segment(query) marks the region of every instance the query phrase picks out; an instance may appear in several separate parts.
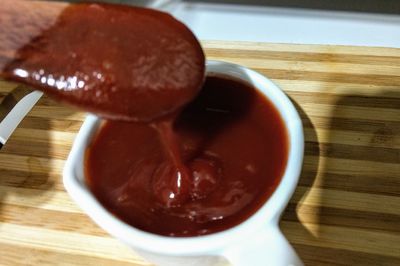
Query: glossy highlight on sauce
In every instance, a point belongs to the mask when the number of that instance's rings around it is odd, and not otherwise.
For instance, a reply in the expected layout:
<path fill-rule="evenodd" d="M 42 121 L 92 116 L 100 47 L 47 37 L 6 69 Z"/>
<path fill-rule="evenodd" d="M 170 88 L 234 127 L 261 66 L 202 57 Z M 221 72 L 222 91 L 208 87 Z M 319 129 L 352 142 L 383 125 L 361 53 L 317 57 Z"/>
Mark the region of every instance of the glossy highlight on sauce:
<path fill-rule="evenodd" d="M 175 111 L 179 109 L 196 96 L 204 80 L 205 58 L 199 42 L 187 27 L 166 13 L 151 9 L 118 5 L 85 3 L 71 4 L 52 2 L 2 0 L 0 7 L 0 77 L 29 85 L 57 99 L 110 119 L 137 121 L 149 121 Z"/>
<path fill-rule="evenodd" d="M 163 140 L 156 128 L 150 124 L 130 123 L 114 121 L 105 121 L 93 139 L 86 152 L 85 167 L 86 182 L 99 201 L 111 212 L 126 223 L 144 231 L 167 236 L 195 236 L 209 234 L 230 228 L 244 221 L 258 210 L 272 194 L 281 180 L 287 161 L 289 145 L 285 126 L 278 112 L 271 102 L 245 82 L 222 76 L 208 76 L 200 93 L 177 117 L 172 129 L 178 144 L 179 152 L 185 167 L 188 172 L 183 199 L 167 205 L 161 193 L 180 179 L 172 178 L 164 178 L 176 170 L 164 147 Z"/>

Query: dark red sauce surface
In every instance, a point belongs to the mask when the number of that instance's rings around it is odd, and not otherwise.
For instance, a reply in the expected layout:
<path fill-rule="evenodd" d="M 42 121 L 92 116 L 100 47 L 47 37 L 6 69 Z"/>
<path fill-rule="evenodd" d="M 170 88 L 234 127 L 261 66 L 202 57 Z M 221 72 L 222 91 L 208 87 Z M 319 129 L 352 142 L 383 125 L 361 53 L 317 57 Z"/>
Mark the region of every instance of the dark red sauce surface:
<path fill-rule="evenodd" d="M 163 131 L 172 134 L 179 151 L 183 165 L 181 170 L 186 172 L 184 179 L 176 178 L 176 163 L 168 150 L 164 149 L 166 140 L 171 141 L 171 135 L 159 134 L 158 125 L 107 121 L 103 124 L 87 150 L 85 168 L 88 185 L 97 198 L 108 210 L 127 223 L 142 230 L 168 236 L 194 236 L 208 234 L 226 229 L 241 223 L 258 210 L 274 191 L 280 181 L 287 162 L 288 144 L 286 129 L 278 111 L 267 99 L 246 83 L 221 76 L 209 76 L 206 81 L 198 97 L 183 110 L 171 128 Z M 166 201 L 163 193 L 168 196 L 168 189 L 176 188 L 179 181 L 184 182 L 184 189 L 178 193 L 179 200 L 171 202 Z"/>
<path fill-rule="evenodd" d="M 25 1 L 17 2 L 14 9 L 12 1 L 6 1 L 0 11 L 0 77 L 24 83 L 44 91 L 59 100 L 112 119 L 135 120 L 148 121 L 177 110 L 196 96 L 204 80 L 205 59 L 200 44 L 189 29 L 170 15 L 166 13 L 150 9 L 106 4 L 76 4 L 61 6 L 62 10 L 57 10 L 59 4 L 43 3 L 43 10 L 30 10 Z M 21 45 L 13 56 L 9 57 L 18 45 Z M 46 13 L 47 5 L 53 12 Z M 26 9 L 24 15 L 20 15 L 21 9 Z M 39 33 L 28 38 L 34 31 Z"/>

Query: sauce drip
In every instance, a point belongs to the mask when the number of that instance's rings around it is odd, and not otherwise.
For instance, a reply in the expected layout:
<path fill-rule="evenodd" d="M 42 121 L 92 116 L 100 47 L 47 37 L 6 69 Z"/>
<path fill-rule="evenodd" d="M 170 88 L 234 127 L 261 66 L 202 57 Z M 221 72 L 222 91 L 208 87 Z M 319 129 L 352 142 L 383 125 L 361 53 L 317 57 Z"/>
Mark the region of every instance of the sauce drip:
<path fill-rule="evenodd" d="M 57 99 L 110 119 L 141 121 L 149 121 L 178 110 L 196 96 L 204 80 L 205 59 L 200 44 L 188 28 L 168 14 L 151 9 L 105 4 L 63 4 L 48 2 L 2 0 L 0 7 L 0 77 L 24 83 L 40 90 Z"/>
<path fill-rule="evenodd" d="M 107 121 L 101 126 L 86 153 L 85 169 L 88 185 L 97 198 L 108 210 L 127 223 L 142 230 L 168 236 L 196 236 L 221 231 L 241 223 L 258 210 L 271 195 L 279 183 L 287 162 L 288 144 L 286 129 L 278 112 L 272 104 L 252 87 L 241 81 L 221 76 L 208 76 L 198 97 L 186 107 L 173 123 L 156 125 Z M 168 152 L 182 155 L 180 162 L 174 162 L 173 156 L 165 151 L 164 146 L 172 147 L 176 150 Z M 172 173 L 183 172 L 180 180 Z M 178 199 L 168 200 L 171 194 L 177 195 Z M 167 127 L 162 129 L 163 134 L 159 134 L 159 127 Z M 176 186 L 179 181 L 181 186 Z"/>

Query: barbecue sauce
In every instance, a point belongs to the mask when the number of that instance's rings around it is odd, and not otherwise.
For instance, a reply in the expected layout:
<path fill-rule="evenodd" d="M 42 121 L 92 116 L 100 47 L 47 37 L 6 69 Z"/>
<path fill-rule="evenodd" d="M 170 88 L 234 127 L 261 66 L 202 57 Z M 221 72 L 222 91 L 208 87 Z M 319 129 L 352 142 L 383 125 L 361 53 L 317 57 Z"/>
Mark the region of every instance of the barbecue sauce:
<path fill-rule="evenodd" d="M 225 230 L 240 223 L 257 211 L 271 195 L 281 180 L 287 162 L 288 144 L 286 129 L 278 112 L 271 102 L 250 85 L 241 81 L 222 76 L 208 76 L 200 93 L 176 118 L 172 129 L 179 142 L 174 144 L 181 156 L 183 168 L 176 168 L 170 154 L 166 153 L 164 147 L 166 138 L 160 137 L 157 127 L 147 124 L 129 123 L 113 121 L 104 122 L 87 150 L 85 168 L 88 185 L 99 200 L 108 210 L 127 223 L 144 231 L 169 236 L 197 236 Z M 181 182 L 180 199 L 168 204 L 169 192 L 177 187 L 176 182 Z M 179 176 L 177 169 L 185 172 Z"/>

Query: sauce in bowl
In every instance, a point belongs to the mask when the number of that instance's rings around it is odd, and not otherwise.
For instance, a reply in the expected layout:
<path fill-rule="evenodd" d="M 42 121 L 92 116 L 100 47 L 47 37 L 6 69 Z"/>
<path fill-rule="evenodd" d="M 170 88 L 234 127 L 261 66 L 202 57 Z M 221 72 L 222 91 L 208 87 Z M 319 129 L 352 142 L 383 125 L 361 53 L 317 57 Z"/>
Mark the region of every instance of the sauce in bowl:
<path fill-rule="evenodd" d="M 165 187 L 174 186 L 174 182 L 160 182 L 159 171 L 165 171 L 172 164 L 156 129 L 148 124 L 144 124 L 108 121 L 103 124 L 86 152 L 85 168 L 88 185 L 97 198 L 108 210 L 127 223 L 142 230 L 168 236 L 196 236 L 221 231 L 239 224 L 257 211 L 271 195 L 279 183 L 287 163 L 288 149 L 287 131 L 279 113 L 270 101 L 249 84 L 223 76 L 208 76 L 198 97 L 185 108 L 175 121 L 173 129 L 179 140 L 179 148 L 183 161 L 189 172 L 185 199 L 172 205 L 166 204 L 159 192 Z"/>

